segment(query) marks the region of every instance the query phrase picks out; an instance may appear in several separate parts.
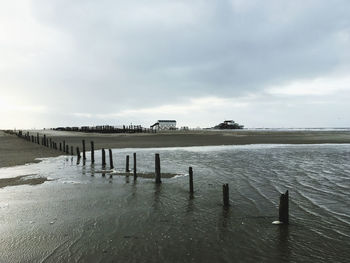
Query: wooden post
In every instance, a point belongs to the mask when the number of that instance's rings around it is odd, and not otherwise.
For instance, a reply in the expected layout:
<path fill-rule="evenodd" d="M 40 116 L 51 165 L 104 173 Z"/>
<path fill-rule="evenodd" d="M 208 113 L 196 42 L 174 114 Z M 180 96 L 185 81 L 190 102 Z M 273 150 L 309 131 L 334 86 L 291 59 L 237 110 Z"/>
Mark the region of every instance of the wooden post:
<path fill-rule="evenodd" d="M 72 147 L 71 145 L 71 155 L 74 155 L 73 145 Z"/>
<path fill-rule="evenodd" d="M 285 224 L 289 224 L 289 194 L 288 189 L 283 195 L 282 193 L 280 197 L 279 210 L 279 221 Z"/>
<path fill-rule="evenodd" d="M 59 145 L 61 145 L 59 147 L 59 151 L 62 151 L 62 144 L 61 141 Z"/>
<path fill-rule="evenodd" d="M 46 142 L 46 147 L 49 147 L 49 139 L 47 137 Z"/>
<path fill-rule="evenodd" d="M 160 161 L 160 157 L 158 153 L 156 154 L 155 155 L 155 169 L 156 183 L 159 184 L 161 183 L 161 176 Z"/>
<path fill-rule="evenodd" d="M 37 133 L 37 143 L 40 144 L 39 133 Z"/>
<path fill-rule="evenodd" d="M 46 135 L 44 133 L 43 140 L 43 145 L 46 146 Z"/>
<path fill-rule="evenodd" d="M 229 202 L 229 186 L 228 184 L 224 184 L 223 187 L 223 202 L 225 207 L 228 207 L 230 205 Z"/>
<path fill-rule="evenodd" d="M 193 185 L 193 171 L 192 167 L 189 167 L 189 183 L 190 193 L 193 193 L 194 192 Z"/>
<path fill-rule="evenodd" d="M 32 143 L 34 143 L 34 136 L 32 134 L 31 137 Z"/>
<path fill-rule="evenodd" d="M 91 163 L 94 163 L 95 159 L 94 161 L 94 142 L 93 141 L 89 142 L 91 143 Z"/>
<path fill-rule="evenodd" d="M 136 153 L 133 153 L 133 173 L 134 179 L 135 181 L 137 177 L 137 173 L 136 158 Z"/>
<path fill-rule="evenodd" d="M 78 160 L 81 158 L 79 147 L 76 147 L 77 156 Z"/>
<path fill-rule="evenodd" d="M 109 157 L 110 165 L 110 169 L 114 169 L 113 162 L 113 158 L 112 151 L 113 150 L 109 149 Z"/>
<path fill-rule="evenodd" d="M 83 150 L 83 160 L 86 160 L 85 147 L 85 140 L 82 140 Z"/>
<path fill-rule="evenodd" d="M 65 151 L 65 140 L 63 140 L 63 151 Z"/>
<path fill-rule="evenodd" d="M 50 148 L 54 148 L 52 146 L 52 139 L 50 137 L 49 142 Z"/>
<path fill-rule="evenodd" d="M 126 158 L 126 167 L 125 171 L 126 173 L 130 172 L 129 167 L 129 155 L 127 155 Z"/>
<path fill-rule="evenodd" d="M 102 166 L 105 166 L 106 165 L 105 156 L 105 149 L 102 149 Z"/>
<path fill-rule="evenodd" d="M 70 146 L 66 145 L 66 151 L 65 149 L 66 154 L 69 154 L 69 147 Z"/>

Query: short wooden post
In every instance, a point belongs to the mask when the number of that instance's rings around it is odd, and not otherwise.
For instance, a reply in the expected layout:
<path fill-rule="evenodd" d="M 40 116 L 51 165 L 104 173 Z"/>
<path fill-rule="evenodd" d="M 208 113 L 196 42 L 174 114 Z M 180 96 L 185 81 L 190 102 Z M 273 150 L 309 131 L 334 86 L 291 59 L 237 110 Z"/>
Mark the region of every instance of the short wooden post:
<path fill-rule="evenodd" d="M 37 144 L 40 144 L 39 133 L 37 133 Z"/>
<path fill-rule="evenodd" d="M 156 154 L 155 155 L 155 169 L 156 183 L 159 184 L 161 183 L 161 176 L 160 161 L 160 157 L 158 153 Z"/>
<path fill-rule="evenodd" d="M 76 147 L 77 156 L 78 160 L 81 158 L 79 147 Z"/>
<path fill-rule="evenodd" d="M 63 142 L 63 150 L 64 152 L 66 148 L 65 147 L 65 139 Z"/>
<path fill-rule="evenodd" d="M 136 180 L 137 176 L 137 172 L 136 157 L 136 153 L 133 153 L 133 172 L 134 180 Z"/>
<path fill-rule="evenodd" d="M 50 137 L 49 142 L 50 148 L 54 148 L 52 146 L 52 139 Z"/>
<path fill-rule="evenodd" d="M 189 167 L 189 183 L 190 193 L 193 193 L 194 192 L 193 185 L 193 171 L 192 167 Z"/>
<path fill-rule="evenodd" d="M 43 145 L 46 146 L 46 135 L 44 133 L 43 140 Z"/>
<path fill-rule="evenodd" d="M 105 153 L 105 149 L 102 149 L 102 166 L 106 166 Z"/>
<path fill-rule="evenodd" d="M 31 135 L 31 140 L 33 144 L 34 142 L 34 137 L 35 136 Z"/>
<path fill-rule="evenodd" d="M 62 143 L 60 141 L 59 147 L 59 151 L 62 151 Z"/>
<path fill-rule="evenodd" d="M 71 145 L 71 155 L 74 155 L 73 145 L 72 147 Z"/>
<path fill-rule="evenodd" d="M 228 207 L 230 205 L 229 202 L 229 186 L 228 184 L 224 184 L 223 187 L 223 202 L 225 207 Z"/>
<path fill-rule="evenodd" d="M 91 146 L 91 163 L 94 163 L 95 159 L 94 161 L 94 142 L 92 141 L 90 142 Z"/>
<path fill-rule="evenodd" d="M 85 140 L 82 140 L 83 152 L 83 160 L 86 160 L 86 156 L 85 149 L 86 151 L 85 146 Z"/>
<path fill-rule="evenodd" d="M 109 157 L 110 165 L 110 169 L 114 169 L 113 160 L 113 156 L 112 151 L 113 150 L 109 149 Z"/>
<path fill-rule="evenodd" d="M 127 155 L 126 158 L 126 166 L 125 171 L 126 173 L 130 172 L 129 165 L 129 155 Z"/>
<path fill-rule="evenodd" d="M 282 193 L 280 197 L 279 210 L 279 221 L 285 224 L 289 224 L 289 194 L 288 189 L 283 195 Z"/>
<path fill-rule="evenodd" d="M 66 154 L 69 154 L 69 147 L 70 146 L 66 145 L 66 151 L 65 149 Z"/>

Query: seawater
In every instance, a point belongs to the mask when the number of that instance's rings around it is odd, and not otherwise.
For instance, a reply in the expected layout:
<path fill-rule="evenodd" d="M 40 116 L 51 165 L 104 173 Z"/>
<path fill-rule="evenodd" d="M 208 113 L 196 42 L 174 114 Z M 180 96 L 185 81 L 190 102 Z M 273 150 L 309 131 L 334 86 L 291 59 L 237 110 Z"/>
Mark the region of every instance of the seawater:
<path fill-rule="evenodd" d="M 178 176 L 168 179 L 162 179 L 162 185 L 156 185 L 153 179 L 138 178 L 104 175 L 94 172 L 101 169 L 101 151 L 95 151 L 96 164 L 91 165 L 89 152 L 87 162 L 77 164 L 76 157 L 63 156 L 45 159 L 40 163 L 0 169 L 0 179 L 28 174 L 52 179 L 44 184 L 32 186 L 25 185 L 0 188 L 0 262 L 302 262 L 349 262 L 350 254 L 350 145 L 334 145 L 264 145 L 139 149 L 114 149 L 114 164 L 119 171 L 125 171 L 125 156 L 129 154 L 132 165 L 132 153 L 137 152 L 137 171 L 146 173 L 154 171 L 154 153 L 160 153 L 162 172 L 173 173 Z M 278 205 L 280 193 L 288 190 L 290 195 L 290 226 L 277 226 L 270 223 L 278 218 Z M 229 184 L 231 207 L 225 210 L 222 205 L 222 186 L 225 182 Z M 193 166 L 195 194 L 189 195 L 188 166 Z"/>

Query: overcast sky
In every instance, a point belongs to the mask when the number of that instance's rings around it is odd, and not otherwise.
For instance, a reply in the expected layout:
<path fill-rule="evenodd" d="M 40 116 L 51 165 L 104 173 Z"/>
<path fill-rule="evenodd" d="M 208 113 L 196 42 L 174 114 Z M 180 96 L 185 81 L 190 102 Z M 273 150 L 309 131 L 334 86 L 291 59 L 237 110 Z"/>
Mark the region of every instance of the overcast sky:
<path fill-rule="evenodd" d="M 106 0 L 12 0 L 0 2 L 0 128 L 32 128 L 107 124 L 118 125 L 134 123 L 149 126 L 159 119 L 176 119 L 179 126 L 210 127 L 226 119 L 232 119 L 248 127 L 350 127 L 350 0 L 283 1 L 279 0 L 217 0 L 130 0 L 126 1 Z"/>

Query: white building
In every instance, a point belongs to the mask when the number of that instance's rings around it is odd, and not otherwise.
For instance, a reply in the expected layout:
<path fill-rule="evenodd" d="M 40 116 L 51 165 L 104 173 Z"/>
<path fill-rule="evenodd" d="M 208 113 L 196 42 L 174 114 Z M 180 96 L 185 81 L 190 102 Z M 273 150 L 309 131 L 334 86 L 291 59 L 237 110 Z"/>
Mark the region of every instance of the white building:
<path fill-rule="evenodd" d="M 157 122 L 151 126 L 152 129 L 165 130 L 176 130 L 176 120 L 158 120 L 158 122 Z"/>

